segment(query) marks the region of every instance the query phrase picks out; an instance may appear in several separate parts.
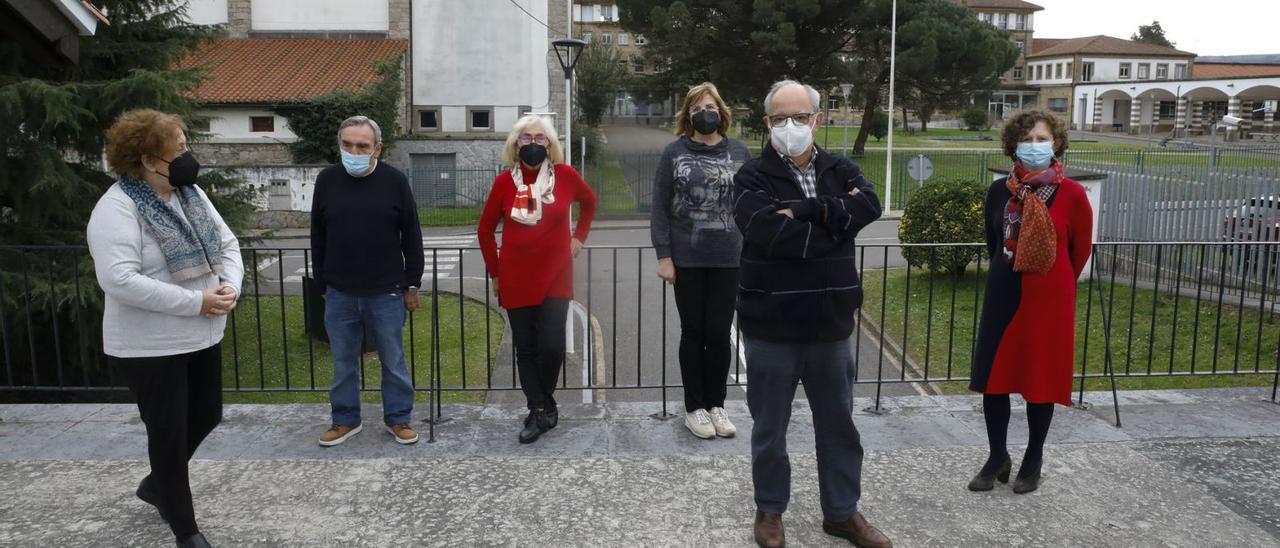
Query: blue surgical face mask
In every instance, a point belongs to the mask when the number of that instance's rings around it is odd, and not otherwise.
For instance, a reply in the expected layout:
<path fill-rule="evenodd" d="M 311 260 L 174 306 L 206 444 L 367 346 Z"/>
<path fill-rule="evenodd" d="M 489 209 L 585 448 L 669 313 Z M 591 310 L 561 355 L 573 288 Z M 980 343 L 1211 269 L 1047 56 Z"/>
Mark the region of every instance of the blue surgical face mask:
<path fill-rule="evenodd" d="M 1053 150 L 1053 142 L 1044 142 L 1036 143 L 1022 142 L 1017 145 L 1016 153 L 1017 159 L 1021 162 L 1024 167 L 1030 170 L 1038 170 L 1043 169 L 1049 166 L 1054 157 Z"/>
<path fill-rule="evenodd" d="M 340 150 L 342 163 L 346 171 L 353 177 L 362 177 L 367 175 L 372 159 L 372 155 L 358 155 L 349 153 L 344 150 Z"/>

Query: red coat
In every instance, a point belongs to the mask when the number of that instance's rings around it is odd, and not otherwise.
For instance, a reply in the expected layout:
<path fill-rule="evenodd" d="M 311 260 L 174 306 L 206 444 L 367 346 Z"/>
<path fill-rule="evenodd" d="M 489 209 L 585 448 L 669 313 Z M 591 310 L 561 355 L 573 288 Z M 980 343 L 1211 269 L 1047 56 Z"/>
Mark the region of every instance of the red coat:
<path fill-rule="evenodd" d="M 1020 393 L 1027 402 L 1070 404 L 1074 366 L 1076 293 L 1077 281 L 1091 254 L 1093 213 L 1084 188 L 1074 180 L 1065 179 L 1047 205 L 1056 233 L 1056 256 L 1054 264 L 1046 274 L 1015 272 L 1003 254 L 1003 213 L 1010 195 L 1002 178 L 990 187 L 986 200 L 986 241 L 991 260 L 970 386 L 972 390 L 988 394 Z"/>
<path fill-rule="evenodd" d="M 572 202 L 580 203 L 579 219 L 571 236 L 585 243 L 597 205 L 595 195 L 576 170 L 567 164 L 555 164 L 554 204 L 543 204 L 542 220 L 532 226 L 509 220 L 516 188 L 509 169 L 496 177 L 478 225 L 478 238 L 489 277 L 498 279 L 498 298 L 500 306 L 510 309 L 541 305 L 547 297 L 573 298 L 572 264 L 569 223 Z M 502 246 L 500 251 L 494 234 L 499 222 L 503 221 Z M 523 173 L 524 180 L 530 182 L 536 179 L 538 171 L 525 169 Z"/>

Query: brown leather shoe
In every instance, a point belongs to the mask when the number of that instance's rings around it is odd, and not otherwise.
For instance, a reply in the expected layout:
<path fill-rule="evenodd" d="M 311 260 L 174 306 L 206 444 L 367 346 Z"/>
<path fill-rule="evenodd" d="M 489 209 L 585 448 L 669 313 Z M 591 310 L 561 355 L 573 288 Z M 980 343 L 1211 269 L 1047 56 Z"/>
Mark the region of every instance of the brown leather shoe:
<path fill-rule="evenodd" d="M 393 435 L 398 443 L 404 445 L 408 445 L 416 443 L 420 438 L 413 429 L 411 425 L 406 423 L 396 425 L 387 427 L 389 432 Z"/>
<path fill-rule="evenodd" d="M 830 535 L 844 538 L 860 548 L 892 548 L 892 543 L 890 539 L 874 526 L 870 525 L 860 512 L 856 512 L 843 522 L 836 522 L 825 519 L 823 521 L 823 531 Z"/>
<path fill-rule="evenodd" d="M 785 539 L 784 530 L 781 518 L 781 514 L 757 511 L 755 515 L 754 528 L 754 537 L 758 546 L 766 548 L 781 548 L 785 546 Z"/>
<path fill-rule="evenodd" d="M 353 427 L 346 426 L 342 426 L 334 424 L 319 438 L 319 445 L 326 447 L 336 446 L 344 442 L 351 437 L 359 433 L 362 429 L 362 425 L 357 425 Z"/>

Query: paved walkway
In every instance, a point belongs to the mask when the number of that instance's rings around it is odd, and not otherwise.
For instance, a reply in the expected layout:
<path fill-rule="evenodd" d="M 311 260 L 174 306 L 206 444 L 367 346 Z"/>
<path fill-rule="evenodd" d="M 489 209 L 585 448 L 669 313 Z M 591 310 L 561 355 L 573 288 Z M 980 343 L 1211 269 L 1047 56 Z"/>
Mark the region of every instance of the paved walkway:
<path fill-rule="evenodd" d="M 752 505 L 748 451 L 751 422 L 738 401 L 730 409 L 742 431 L 734 440 L 696 441 L 676 422 L 648 418 L 656 404 L 624 403 L 567 408 L 561 426 L 530 447 L 514 442 L 521 410 L 508 406 L 445 406 L 452 420 L 438 428 L 436 442 L 401 448 L 378 428 L 370 428 L 342 447 L 323 449 L 313 441 L 327 422 L 324 405 L 239 405 L 227 407 L 223 424 L 198 453 L 192 471 L 198 518 L 210 540 L 221 546 L 749 546 Z M 1045 482 L 1037 493 L 1017 497 L 1005 485 L 990 493 L 968 493 L 963 486 L 985 456 L 982 420 L 973 396 L 905 397 L 887 400 L 888 414 L 874 417 L 861 411 L 868 401 L 854 402 L 866 449 L 863 510 L 902 546 L 1280 546 L 1280 406 L 1268 401 L 1269 389 L 1122 393 L 1123 429 L 1111 427 L 1110 394 L 1087 394 L 1099 406 L 1090 411 L 1059 408 L 1046 452 Z M 0 546 L 157 546 L 169 541 L 168 532 L 153 510 L 131 494 L 146 470 L 143 429 L 130 405 L 0 405 Z M 805 404 L 797 403 L 792 433 L 794 496 L 785 520 L 793 546 L 839 546 L 843 543 L 820 532 L 811 422 Z M 1016 408 L 1010 443 L 1025 443 L 1025 423 Z M 378 409 L 364 411 L 374 427 Z"/>

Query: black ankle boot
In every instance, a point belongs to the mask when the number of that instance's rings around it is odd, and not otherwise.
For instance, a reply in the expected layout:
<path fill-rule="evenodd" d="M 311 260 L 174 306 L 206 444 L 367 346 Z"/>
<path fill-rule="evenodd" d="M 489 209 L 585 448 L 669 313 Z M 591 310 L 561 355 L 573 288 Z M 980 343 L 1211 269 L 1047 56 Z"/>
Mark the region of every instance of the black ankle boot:
<path fill-rule="evenodd" d="M 136 496 L 143 501 L 155 507 L 163 521 L 167 523 L 170 521 L 162 503 L 160 496 L 151 488 L 150 477 L 148 474 L 140 483 L 135 492 Z"/>
<path fill-rule="evenodd" d="M 177 546 L 180 548 L 211 548 L 210 544 L 204 536 L 200 533 L 197 533 L 183 540 L 177 541 Z"/>
<path fill-rule="evenodd" d="M 1003 464 L 993 473 L 985 476 L 981 471 L 971 479 L 968 485 L 969 491 L 982 492 L 993 490 L 995 481 L 999 481 L 1002 483 L 1008 483 L 1011 471 L 1011 460 L 1007 458 Z"/>
<path fill-rule="evenodd" d="M 547 410 L 545 410 L 543 415 L 545 422 L 546 430 L 548 430 L 556 427 L 558 423 L 558 408 L 553 407 Z"/>
<path fill-rule="evenodd" d="M 535 442 L 542 434 L 546 432 L 549 428 L 544 427 L 545 419 L 542 418 L 544 411 L 540 409 L 535 409 L 530 411 L 525 420 L 523 429 L 519 433 L 518 439 L 521 444 L 527 444 Z"/>
<path fill-rule="evenodd" d="M 1034 471 L 1027 471 L 1025 464 L 1020 470 L 1012 488 L 1013 492 L 1017 494 L 1025 494 L 1037 490 L 1041 480 L 1041 472 L 1042 464 L 1036 464 Z"/>

